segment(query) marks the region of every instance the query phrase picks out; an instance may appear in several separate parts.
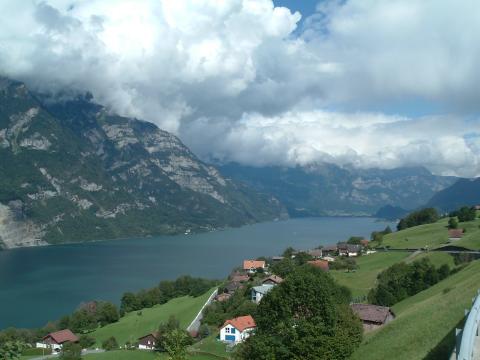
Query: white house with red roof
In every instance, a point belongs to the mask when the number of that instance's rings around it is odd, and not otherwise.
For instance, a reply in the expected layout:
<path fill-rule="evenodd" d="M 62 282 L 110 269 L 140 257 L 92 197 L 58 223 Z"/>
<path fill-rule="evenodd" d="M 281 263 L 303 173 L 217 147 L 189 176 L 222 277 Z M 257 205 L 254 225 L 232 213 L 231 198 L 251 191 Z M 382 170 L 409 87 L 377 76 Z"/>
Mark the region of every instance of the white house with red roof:
<path fill-rule="evenodd" d="M 238 343 L 242 342 L 249 337 L 251 333 L 255 330 L 256 326 L 254 319 L 249 315 L 243 316 L 232 319 L 226 320 L 226 321 L 220 330 L 220 340 L 226 342 L 234 343 Z"/>
<path fill-rule="evenodd" d="M 78 342 L 79 338 L 71 331 L 69 329 L 65 329 L 55 332 L 51 333 L 47 335 L 43 338 L 41 342 L 37 342 L 36 345 L 37 348 L 49 348 L 56 351 L 62 349 L 63 345 L 68 342 Z"/>
<path fill-rule="evenodd" d="M 262 260 L 244 260 L 243 263 L 243 270 L 244 270 L 249 273 L 255 273 L 259 268 L 264 269 L 266 268 L 266 262 Z"/>

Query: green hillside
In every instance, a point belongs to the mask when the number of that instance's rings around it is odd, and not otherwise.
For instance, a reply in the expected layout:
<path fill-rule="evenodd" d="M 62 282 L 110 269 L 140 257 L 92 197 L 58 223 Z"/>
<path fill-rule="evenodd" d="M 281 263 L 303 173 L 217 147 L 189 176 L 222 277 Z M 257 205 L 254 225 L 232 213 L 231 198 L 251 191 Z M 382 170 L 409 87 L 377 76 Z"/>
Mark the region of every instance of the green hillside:
<path fill-rule="evenodd" d="M 460 246 L 469 249 L 476 250 L 480 249 L 480 220 L 477 216 L 476 220 L 469 222 L 463 222 L 459 223 L 459 228 L 463 228 L 467 231 L 461 240 L 449 243 L 448 240 L 448 218 L 442 219 L 435 223 L 422 225 L 413 227 L 400 231 L 385 235 L 382 246 L 389 246 L 393 248 L 427 248 L 432 249 L 448 245 Z"/>
<path fill-rule="evenodd" d="M 212 293 L 213 289 L 200 296 L 195 298 L 188 296 L 173 299 L 165 304 L 145 309 L 139 312 L 135 311 L 127 314 L 117 322 L 98 329 L 90 334 L 96 339 L 98 347 L 107 338 L 114 336 L 120 345 L 124 345 L 127 341 L 134 343 L 138 338 L 151 332 L 157 329 L 162 322 L 166 322 L 170 316 L 174 315 L 180 322 L 181 327 L 186 328 L 195 317 L 203 305 Z"/>
<path fill-rule="evenodd" d="M 168 356 L 165 354 L 158 354 L 153 352 L 136 350 L 137 351 L 121 350 L 117 351 L 113 351 L 97 354 L 92 354 L 82 357 L 87 360 L 149 360 L 153 359 L 162 360 L 167 360 Z M 213 356 L 207 355 L 189 355 L 186 360 L 214 360 L 219 358 Z"/>
<path fill-rule="evenodd" d="M 367 335 L 362 345 L 354 354 L 352 360 L 360 359 L 379 360 L 387 359 L 394 360 L 437 359 L 435 360 L 448 359 L 455 342 L 454 329 L 459 326 L 464 317 L 464 309 L 471 307 L 471 300 L 480 286 L 480 261 L 474 261 L 464 269 L 430 288 L 419 293 L 395 305 L 393 309 L 397 316 L 395 320 L 384 327 Z"/>

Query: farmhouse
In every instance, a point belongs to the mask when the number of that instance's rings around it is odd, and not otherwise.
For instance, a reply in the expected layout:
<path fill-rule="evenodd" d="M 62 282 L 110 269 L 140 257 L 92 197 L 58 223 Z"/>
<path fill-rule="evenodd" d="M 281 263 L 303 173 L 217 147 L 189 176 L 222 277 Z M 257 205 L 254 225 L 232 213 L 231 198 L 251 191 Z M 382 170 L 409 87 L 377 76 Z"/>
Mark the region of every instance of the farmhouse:
<path fill-rule="evenodd" d="M 280 276 L 275 275 L 271 275 L 263 280 L 262 283 L 265 285 L 277 285 L 284 281 L 283 280 Z"/>
<path fill-rule="evenodd" d="M 325 255 L 336 255 L 338 252 L 338 246 L 336 245 L 327 245 L 322 248 L 322 253 Z"/>
<path fill-rule="evenodd" d="M 323 254 L 323 253 L 322 249 L 312 249 L 307 252 L 309 255 L 313 257 L 313 259 L 318 259 L 322 258 Z"/>
<path fill-rule="evenodd" d="M 55 332 L 51 333 L 47 335 L 43 338 L 41 342 L 37 342 L 36 347 L 39 348 L 49 348 L 55 351 L 59 351 L 65 343 L 70 342 L 78 342 L 79 338 L 71 331 L 69 329 L 65 329 Z"/>
<path fill-rule="evenodd" d="M 275 285 L 269 284 L 264 284 L 264 285 L 253 287 L 251 291 L 251 298 L 254 303 L 258 304 L 261 300 L 268 292 L 272 290 Z"/>
<path fill-rule="evenodd" d="M 226 320 L 226 321 L 220 330 L 220 340 L 225 342 L 238 343 L 243 341 L 250 336 L 251 333 L 255 330 L 256 326 L 254 319 L 249 315 L 243 316 L 232 319 Z"/>
<path fill-rule="evenodd" d="M 459 240 L 463 237 L 464 231 L 463 233 L 463 229 L 449 229 L 448 232 L 449 241 L 455 241 Z"/>
<path fill-rule="evenodd" d="M 329 261 L 325 260 L 314 260 L 306 262 L 311 265 L 324 271 L 329 271 Z"/>
<path fill-rule="evenodd" d="M 355 312 L 362 322 L 364 330 L 369 331 L 376 329 L 386 324 L 394 319 L 395 315 L 391 309 L 392 308 L 375 305 L 367 304 L 355 304 L 355 303 L 351 305 L 352 310 Z"/>
<path fill-rule="evenodd" d="M 338 243 L 338 252 L 340 256 L 343 256 L 354 257 L 358 256 L 361 251 L 361 246 L 359 245 L 350 244 L 346 243 Z"/>
<path fill-rule="evenodd" d="M 256 270 L 260 268 L 264 270 L 266 266 L 265 261 L 257 260 L 244 260 L 243 265 L 243 269 L 248 272 L 250 273 L 254 273 L 258 271 Z"/>
<path fill-rule="evenodd" d="M 146 335 L 139 338 L 138 341 L 138 349 L 143 350 L 154 350 L 159 336 L 158 332 L 153 332 L 151 333 Z"/>

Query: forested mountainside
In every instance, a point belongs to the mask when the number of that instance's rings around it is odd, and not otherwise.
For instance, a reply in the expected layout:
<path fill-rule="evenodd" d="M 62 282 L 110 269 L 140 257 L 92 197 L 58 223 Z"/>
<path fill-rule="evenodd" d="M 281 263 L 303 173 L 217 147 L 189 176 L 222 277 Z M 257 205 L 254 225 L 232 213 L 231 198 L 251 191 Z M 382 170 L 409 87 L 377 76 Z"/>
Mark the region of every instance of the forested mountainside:
<path fill-rule="evenodd" d="M 202 162 L 175 136 L 156 127 L 152 123 L 111 114 L 103 107 L 93 102 L 90 96 L 81 96 L 58 102 L 34 93 L 23 83 L 0 77 L 0 247 L 7 248 L 74 241 L 160 234 L 172 234 L 186 231 L 208 230 L 221 227 L 234 226 L 287 216 L 281 205 L 272 195 L 263 195 L 247 186 L 225 178 L 217 169 Z"/>
<path fill-rule="evenodd" d="M 425 204 L 435 193 L 453 184 L 457 178 L 432 175 L 429 171 L 422 167 L 389 169 L 359 169 L 351 167 L 342 167 L 332 164 L 323 163 L 300 167 L 252 167 L 231 163 L 219 167 L 223 174 L 235 180 L 243 182 L 262 192 L 269 193 L 279 199 L 287 208 L 290 215 L 296 217 L 301 216 L 374 215 L 378 210 L 386 205 L 390 205 L 407 210 L 414 209 Z"/>
<path fill-rule="evenodd" d="M 445 212 L 456 210 L 463 206 L 472 206 L 480 204 L 480 178 L 476 178 L 474 179 L 460 179 L 452 185 L 435 194 L 427 203 L 425 207 L 433 207 Z"/>

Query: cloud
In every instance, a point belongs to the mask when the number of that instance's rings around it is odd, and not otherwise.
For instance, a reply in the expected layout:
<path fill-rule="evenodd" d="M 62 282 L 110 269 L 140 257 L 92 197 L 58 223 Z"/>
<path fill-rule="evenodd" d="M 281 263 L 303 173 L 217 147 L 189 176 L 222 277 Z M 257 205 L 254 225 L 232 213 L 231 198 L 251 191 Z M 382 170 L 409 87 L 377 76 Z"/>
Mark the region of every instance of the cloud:
<path fill-rule="evenodd" d="M 316 11 L 297 28 L 301 15 L 282 7 L 274 7 L 272 0 L 194 0 L 190 1 L 150 0 L 9 0 L 0 2 L 0 12 L 5 15 L 0 23 L 0 73 L 22 80 L 42 91 L 57 91 L 66 88 L 92 92 L 96 100 L 121 114 L 145 119 L 177 134 L 202 157 L 256 164 L 303 164 L 312 161 L 327 161 L 364 167 L 375 166 L 384 167 L 423 165 L 435 172 L 470 176 L 479 175 L 480 143 L 479 139 L 480 81 L 480 45 L 475 36 L 480 25 L 480 7 L 475 1 L 433 0 L 416 1 L 336 0 L 321 2 Z M 411 104 L 418 102 L 433 110 L 431 116 L 409 116 Z"/>

